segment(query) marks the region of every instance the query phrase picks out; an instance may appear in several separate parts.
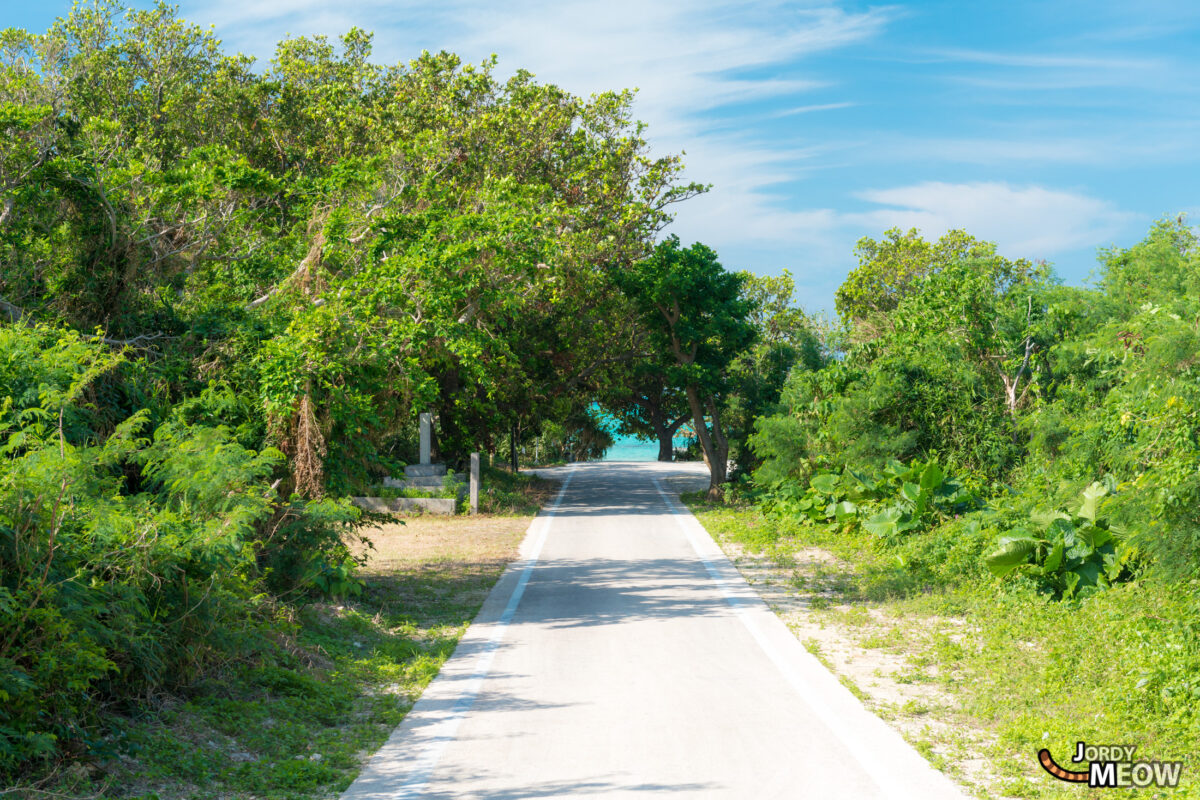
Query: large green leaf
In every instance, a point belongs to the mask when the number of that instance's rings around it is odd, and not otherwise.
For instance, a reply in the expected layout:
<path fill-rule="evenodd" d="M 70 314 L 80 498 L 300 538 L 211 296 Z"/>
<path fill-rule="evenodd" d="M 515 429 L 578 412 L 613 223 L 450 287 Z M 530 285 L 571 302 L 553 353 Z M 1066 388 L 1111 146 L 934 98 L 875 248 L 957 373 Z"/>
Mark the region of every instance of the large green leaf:
<path fill-rule="evenodd" d="M 811 479 L 810 484 L 816 490 L 824 494 L 833 494 L 837 491 L 838 475 L 826 473 L 815 476 Z"/>
<path fill-rule="evenodd" d="M 849 466 L 845 470 L 844 475 L 849 475 L 857 484 L 855 488 L 866 493 L 874 493 L 877 487 L 877 483 L 869 478 L 866 474 L 853 470 Z"/>
<path fill-rule="evenodd" d="M 1035 552 L 1040 540 L 1021 534 L 1013 535 L 1009 534 L 998 539 L 996 549 L 985 557 L 985 564 L 991 572 L 999 576 L 1003 576 L 1008 574 L 1018 567 L 1029 562 L 1031 556 Z"/>
<path fill-rule="evenodd" d="M 1088 561 L 1073 568 L 1072 572 L 1079 576 L 1079 584 L 1086 586 L 1094 586 L 1098 583 L 1101 573 L 1101 565 L 1095 561 Z"/>
<path fill-rule="evenodd" d="M 836 504 L 835 511 L 835 517 L 840 524 L 857 517 L 858 507 L 855 503 L 845 500 Z"/>
<path fill-rule="evenodd" d="M 1043 530 L 1048 529 L 1053 524 L 1055 520 L 1065 520 L 1069 521 L 1071 518 L 1068 514 L 1056 509 L 1054 510 L 1041 510 L 1030 513 L 1031 520 L 1037 524 Z"/>
<path fill-rule="evenodd" d="M 935 490 L 943 483 L 945 476 L 941 468 L 935 463 L 929 463 L 921 474 L 920 483 L 921 488 L 930 491 Z"/>
<path fill-rule="evenodd" d="M 1077 515 L 1094 523 L 1097 521 L 1098 504 L 1101 499 L 1109 493 L 1108 489 L 1102 484 L 1098 482 L 1093 482 L 1083 493 L 1084 500 Z"/>
<path fill-rule="evenodd" d="M 1131 558 L 1134 552 L 1132 548 L 1124 544 L 1119 543 L 1114 546 L 1112 552 L 1103 554 L 1103 561 L 1105 565 L 1105 573 L 1109 582 L 1115 581 L 1120 575 L 1126 564 Z"/>
<path fill-rule="evenodd" d="M 873 535 L 884 538 L 894 537 L 898 531 L 898 526 L 904 514 L 899 508 L 892 507 L 880 512 L 863 522 L 863 528 Z"/>
<path fill-rule="evenodd" d="M 1114 536 L 1110 530 L 1093 525 L 1089 525 L 1077 530 L 1077 535 L 1086 542 L 1094 549 L 1098 549 L 1114 540 Z"/>
<path fill-rule="evenodd" d="M 1064 552 L 1064 546 L 1061 541 L 1054 544 L 1042 565 L 1044 570 L 1048 574 L 1052 574 L 1057 572 L 1062 564 Z"/>

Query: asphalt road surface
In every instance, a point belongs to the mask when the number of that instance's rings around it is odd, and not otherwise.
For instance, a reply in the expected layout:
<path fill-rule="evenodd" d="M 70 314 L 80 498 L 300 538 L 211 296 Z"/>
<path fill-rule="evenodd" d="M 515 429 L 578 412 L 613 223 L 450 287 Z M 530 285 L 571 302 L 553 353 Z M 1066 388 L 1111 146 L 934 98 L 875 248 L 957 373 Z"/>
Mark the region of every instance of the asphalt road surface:
<path fill-rule="evenodd" d="M 403 722 L 343 796 L 346 800 L 582 797 L 589 798 L 910 798 L 928 800 L 965 797 L 945 776 L 932 769 L 896 732 L 867 711 L 797 640 L 756 595 L 674 493 L 682 476 L 698 476 L 694 465 L 616 462 L 573 465 L 556 471 L 566 482 L 555 503 L 536 518 L 522 547 L 522 557 L 505 572 L 454 653 Z"/>

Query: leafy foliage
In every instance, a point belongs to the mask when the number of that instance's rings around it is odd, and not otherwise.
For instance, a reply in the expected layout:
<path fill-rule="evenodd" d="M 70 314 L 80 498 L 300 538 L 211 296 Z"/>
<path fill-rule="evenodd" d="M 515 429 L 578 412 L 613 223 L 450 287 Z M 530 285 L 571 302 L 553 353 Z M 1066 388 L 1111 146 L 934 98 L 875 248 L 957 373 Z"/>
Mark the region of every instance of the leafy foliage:
<path fill-rule="evenodd" d="M 266 65 L 224 51 L 214 33 L 188 23 L 164 2 L 141 10 L 103 0 L 76 6 L 42 35 L 10 29 L 0 35 L 0 397 L 0 776 L 65 753 L 85 755 L 99 739 L 98 709 L 150 692 L 181 687 L 269 641 L 259 622 L 274 603 L 316 595 L 351 596 L 362 590 L 346 540 L 359 514 L 338 498 L 393 474 L 417 455 L 416 411 L 437 413 L 439 456 L 452 462 L 496 445 L 511 430 L 516 440 L 561 431 L 561 445 L 587 455 L 605 444 L 583 410 L 639 336 L 612 277 L 649 254 L 671 206 L 703 188 L 679 183 L 678 157 L 651 157 L 627 90 L 580 98 L 522 71 L 501 80 L 494 60 L 471 66 L 445 51 L 388 67 L 372 62 L 368 32 L 287 39 Z M 518 492 L 488 500 L 512 508 Z"/>
<path fill-rule="evenodd" d="M 894 304 L 847 317 L 841 352 L 820 369 L 794 368 L 782 390 L 782 413 L 761 418 L 750 442 L 764 462 L 755 475 L 767 508 L 876 538 L 908 564 L 929 564 L 942 547 L 940 534 L 906 543 L 904 534 L 946 526 L 978 548 L 974 557 L 1007 586 L 1027 585 L 1052 596 L 1076 599 L 1141 576 L 1188 580 L 1199 574 L 1196 463 L 1200 453 L 1195 356 L 1200 308 L 1186 290 L 1200 270 L 1200 249 L 1193 231 L 1176 220 L 1158 223 L 1135 248 L 1104 252 L 1099 289 L 1060 287 L 1047 267 L 999 258 L 991 246 L 958 235 L 935 246 L 893 231 L 884 242 L 859 246 L 874 271 L 896 270 Z M 876 474 L 904 468 L 909 475 L 890 485 L 894 501 L 881 506 Z M 948 489 L 951 506 L 942 508 L 937 479 L 942 471 L 957 476 L 961 488 Z M 987 580 L 964 559 L 954 576 L 941 571 L 942 580 Z M 859 292 L 862 275 L 848 282 L 847 292 Z M 927 490 L 923 469 L 938 464 Z"/>
<path fill-rule="evenodd" d="M 836 293 L 835 300 L 837 311 L 844 319 L 860 321 L 873 314 L 887 313 L 895 309 L 921 279 L 949 265 L 962 261 L 994 256 L 995 246 L 977 240 L 962 230 L 951 230 L 935 243 L 926 242 L 915 228 L 903 233 L 898 227 L 886 230 L 879 242 L 868 237 L 861 238 L 854 249 L 860 265 L 851 272 Z"/>
<path fill-rule="evenodd" d="M 1114 528 L 1098 507 L 1100 500 L 1110 493 L 1108 488 L 1097 481 L 1084 491 L 1081 505 L 1074 515 L 1059 511 L 1031 515 L 1031 525 L 1011 530 L 997 539 L 996 549 L 985 557 L 987 568 L 999 577 L 1018 571 L 1034 580 L 1040 588 L 1065 597 L 1083 596 L 1111 585 L 1129 574 L 1136 552 L 1124 541 L 1119 528 Z"/>
<path fill-rule="evenodd" d="M 800 492 L 796 482 L 784 481 L 764 500 L 764 508 L 776 515 L 801 515 L 814 522 L 829 523 L 846 533 L 861 531 L 888 541 L 895 541 L 901 534 L 923 529 L 974 508 L 978 499 L 957 480 L 946 475 L 938 463 L 914 461 L 907 465 L 894 460 L 882 469 L 865 472 L 846 468 L 842 473 L 820 473 L 809 479 L 807 490 Z"/>
<path fill-rule="evenodd" d="M 122 361 L 102 344 L 41 327 L 0 330 L 0 348 L 9 367 L 0 384 L 6 399 L 0 423 L 0 659 L 0 770 L 9 771 L 29 758 L 50 756 L 59 746 L 89 747 L 97 708 L 110 699 L 188 683 L 226 654 L 244 649 L 254 634 L 259 558 L 290 549 L 262 537 L 287 526 L 268 526 L 274 516 L 306 512 L 304 505 L 279 511 L 267 480 L 283 459 L 277 450 L 252 451 L 237 443 L 229 429 L 170 419 L 149 432 L 147 413 L 139 412 L 118 423 L 101 442 L 79 420 L 87 419 L 86 396 Z M 312 560 L 320 553 L 347 555 L 338 530 L 325 526 L 304 557 Z M 342 523 L 354 519 L 353 510 L 340 508 L 332 515 Z"/>

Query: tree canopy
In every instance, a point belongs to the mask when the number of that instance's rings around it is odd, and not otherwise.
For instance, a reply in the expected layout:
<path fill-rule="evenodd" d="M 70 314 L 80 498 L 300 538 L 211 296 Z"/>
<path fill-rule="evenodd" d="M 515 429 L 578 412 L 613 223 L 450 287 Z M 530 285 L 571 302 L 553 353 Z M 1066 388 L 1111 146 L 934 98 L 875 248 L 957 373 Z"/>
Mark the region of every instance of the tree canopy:
<path fill-rule="evenodd" d="M 77 6 L 42 35 L 9 28 L 0 37 L 0 451 L 0 775 L 89 739 L 98 703 L 183 684 L 244 643 L 229 633 L 253 622 L 264 597 L 328 592 L 353 565 L 347 537 L 360 515 L 342 497 L 365 490 L 416 458 L 416 412 L 436 412 L 440 455 L 453 463 L 474 450 L 494 450 L 501 436 L 555 433 L 585 455 L 605 443 L 586 410 L 599 390 L 645 343 L 612 276 L 649 256 L 674 204 L 703 189 L 680 181 L 680 158 L 651 155 L 626 90 L 579 97 L 521 70 L 502 80 L 494 59 L 473 66 L 444 51 L 387 67 L 372 61 L 372 35 L 355 28 L 334 41 L 323 36 L 286 39 L 264 66 L 224 50 L 212 32 L 190 24 L 161 2 L 145 11 L 102 0 Z"/>
<path fill-rule="evenodd" d="M 681 389 L 691 413 L 693 426 L 711 475 L 710 493 L 719 493 L 725 480 L 729 446 L 727 434 L 721 421 L 723 397 L 730 389 L 729 367 L 735 358 L 754 340 L 755 330 L 748 317 L 754 304 L 742 294 L 745 275 L 725 271 L 712 250 L 699 242 L 684 249 L 673 235 L 657 245 L 652 255 L 635 263 L 616 280 L 638 310 L 651 338 L 651 352 L 661 354 L 661 363 L 667 386 Z"/>

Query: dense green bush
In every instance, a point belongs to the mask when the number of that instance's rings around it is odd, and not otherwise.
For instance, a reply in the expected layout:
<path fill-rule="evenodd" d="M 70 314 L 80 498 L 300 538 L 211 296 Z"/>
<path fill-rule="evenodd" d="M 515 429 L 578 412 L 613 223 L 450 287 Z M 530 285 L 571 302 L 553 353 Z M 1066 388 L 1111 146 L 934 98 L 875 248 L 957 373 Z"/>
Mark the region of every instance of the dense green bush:
<path fill-rule="evenodd" d="M 800 515 L 814 522 L 832 522 L 847 532 L 861 530 L 891 542 L 902 534 L 924 528 L 974 509 L 978 499 L 957 480 L 947 475 L 937 463 L 914 461 L 906 465 L 894 459 L 881 469 L 853 470 L 848 467 L 841 473 L 824 473 L 813 476 L 804 490 L 794 481 L 779 481 L 763 502 L 764 510 L 777 515 Z"/>
<path fill-rule="evenodd" d="M 89 748 L 95 743 L 97 714 L 106 704 L 192 681 L 214 663 L 257 645 L 263 579 L 277 590 L 322 586 L 317 578 L 347 559 L 342 527 L 356 517 L 353 510 L 328 501 L 281 501 L 271 480 L 283 461 L 277 450 L 247 450 L 228 427 L 191 423 L 178 413 L 153 428 L 146 412 L 132 414 L 102 436 L 88 426 L 96 421 L 87 399 L 99 379 L 122 364 L 104 344 L 50 328 L 0 328 L 0 554 L 0 773 L 8 773 L 30 758 L 50 756 L 60 748 Z"/>
<path fill-rule="evenodd" d="M 1035 582 L 1038 588 L 1063 597 L 1084 596 L 1107 587 L 1130 575 L 1137 552 L 1126 540 L 1123 531 L 1113 526 L 1100 507 L 1102 499 L 1111 492 L 1109 487 L 1097 482 L 1085 489 L 1080 506 L 1072 513 L 1057 510 L 1031 514 L 1029 523 L 1005 532 L 996 542 L 996 548 L 985 557 L 985 564 L 995 575 L 1004 576 L 1018 572 Z"/>
<path fill-rule="evenodd" d="M 977 545 L 976 557 L 1007 583 L 1030 583 L 1056 597 L 1076 597 L 1140 574 L 1146 568 L 1169 580 L 1194 579 L 1200 570 L 1200 420 L 1200 303 L 1189 289 L 1200 282 L 1200 245 L 1193 231 L 1177 220 L 1156 224 L 1145 241 L 1127 250 L 1106 251 L 1098 290 L 1059 287 L 1047 269 L 979 253 L 915 267 L 911 258 L 930 254 L 906 239 L 905 275 L 885 312 L 866 310 L 848 322 L 848 348 L 823 369 L 794 369 L 783 391 L 781 412 L 759 420 L 753 443 L 764 463 L 755 480 L 768 491 L 765 507 L 885 539 L 911 564 L 930 564 L 902 534 L 966 515 L 951 526 Z M 961 505 L 926 523 L 921 515 L 938 504 L 938 489 L 922 500 L 923 482 L 916 473 L 932 461 L 961 480 L 963 496 L 979 497 L 978 510 Z M 877 494 L 879 470 L 890 458 L 908 462 L 907 488 L 890 485 L 895 503 L 885 504 Z M 967 569 L 962 577 L 988 579 Z"/>

